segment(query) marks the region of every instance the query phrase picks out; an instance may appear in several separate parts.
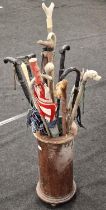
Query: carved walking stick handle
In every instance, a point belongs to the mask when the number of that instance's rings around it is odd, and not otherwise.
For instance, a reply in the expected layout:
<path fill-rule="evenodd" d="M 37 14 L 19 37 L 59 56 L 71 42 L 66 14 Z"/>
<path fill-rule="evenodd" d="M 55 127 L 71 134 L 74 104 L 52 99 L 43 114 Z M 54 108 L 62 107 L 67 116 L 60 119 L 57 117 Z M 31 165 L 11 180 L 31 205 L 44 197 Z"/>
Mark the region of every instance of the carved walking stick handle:
<path fill-rule="evenodd" d="M 49 34 L 50 31 L 51 32 L 52 32 L 53 24 L 52 17 L 54 6 L 55 6 L 53 2 L 52 1 L 49 7 L 48 7 L 44 4 L 46 3 L 42 3 L 42 7 L 46 15 L 47 29 Z"/>

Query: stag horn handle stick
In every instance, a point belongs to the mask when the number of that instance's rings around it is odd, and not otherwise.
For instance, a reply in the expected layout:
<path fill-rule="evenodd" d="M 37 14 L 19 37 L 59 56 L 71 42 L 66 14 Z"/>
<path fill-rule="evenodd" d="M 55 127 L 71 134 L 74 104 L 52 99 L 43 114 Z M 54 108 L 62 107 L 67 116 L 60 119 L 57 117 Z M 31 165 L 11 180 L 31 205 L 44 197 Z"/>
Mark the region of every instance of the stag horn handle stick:
<path fill-rule="evenodd" d="M 62 99 L 62 125 L 63 135 L 66 135 L 66 123 L 67 125 L 66 121 L 67 109 L 67 96 L 66 92 L 67 86 L 68 81 L 64 79 L 64 80 L 61 81 L 56 84 L 56 88 L 55 95 L 58 99 Z"/>
<path fill-rule="evenodd" d="M 70 123 L 70 129 L 76 115 L 76 113 L 78 106 L 80 102 L 81 97 L 83 93 L 85 85 L 88 79 L 93 79 L 91 80 L 99 81 L 101 79 L 101 75 L 100 77 L 97 72 L 94 70 L 86 70 L 82 77 L 81 86 L 80 84 L 79 92 L 76 99 L 73 109 L 71 114 Z"/>
<path fill-rule="evenodd" d="M 42 3 L 42 8 L 44 11 L 46 15 L 47 28 L 48 32 L 51 32 L 53 27 L 52 15 L 53 13 L 54 6 L 55 6 L 53 2 L 52 1 L 49 7 L 48 7 L 44 4 L 46 3 Z"/>

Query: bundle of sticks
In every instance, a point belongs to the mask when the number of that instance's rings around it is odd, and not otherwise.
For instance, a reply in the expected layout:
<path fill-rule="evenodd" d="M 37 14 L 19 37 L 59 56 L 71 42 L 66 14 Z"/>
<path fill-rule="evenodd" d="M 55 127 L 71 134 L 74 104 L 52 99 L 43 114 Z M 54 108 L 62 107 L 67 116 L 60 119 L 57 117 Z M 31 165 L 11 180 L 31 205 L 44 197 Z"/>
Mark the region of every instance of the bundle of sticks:
<path fill-rule="evenodd" d="M 56 43 L 56 36 L 53 30 L 53 23 L 52 18 L 54 6 L 53 1 L 48 8 L 45 4 L 46 3 L 42 3 L 42 7 L 46 15 L 47 31 L 48 35 L 46 40 L 39 40 L 37 43 L 44 47 L 41 54 L 42 59 L 40 68 L 36 56 L 27 57 L 27 63 L 21 58 L 14 59 L 6 58 L 5 63 L 12 60 L 19 80 L 23 89 L 24 93 L 32 107 L 32 108 L 28 114 L 27 119 L 28 124 L 32 125 L 32 131 L 36 132 L 40 131 L 41 134 L 50 136 L 51 137 L 57 137 L 63 135 L 73 134 L 76 135 L 77 133 L 77 127 L 75 121 L 77 119 L 78 124 L 83 127 L 81 120 L 80 102 L 85 88 L 86 83 L 89 79 L 98 80 L 101 78 L 95 70 L 88 70 L 84 71 L 84 70 L 80 71 L 73 67 L 66 69 L 64 65 L 65 61 L 65 57 L 66 51 L 70 50 L 70 45 L 64 45 L 59 52 L 60 52 L 60 66 L 58 83 L 55 86 L 54 81 L 55 75 L 54 58 Z M 76 76 L 75 83 L 71 91 L 71 96 L 68 103 L 67 91 L 68 82 L 65 78 L 70 72 L 75 72 Z M 61 108 L 62 115 L 60 118 L 60 109 Z M 30 69 L 30 74 L 28 73 Z"/>

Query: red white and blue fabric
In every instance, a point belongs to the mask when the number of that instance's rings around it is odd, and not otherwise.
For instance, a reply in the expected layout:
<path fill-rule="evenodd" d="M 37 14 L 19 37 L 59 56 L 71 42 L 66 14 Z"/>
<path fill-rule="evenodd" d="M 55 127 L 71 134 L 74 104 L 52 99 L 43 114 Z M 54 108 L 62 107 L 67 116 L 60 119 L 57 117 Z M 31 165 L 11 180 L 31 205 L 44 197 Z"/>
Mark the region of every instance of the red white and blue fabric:
<path fill-rule="evenodd" d="M 40 116 L 41 116 L 45 118 L 48 122 L 50 122 L 54 120 L 55 120 L 55 115 L 57 108 L 57 104 L 52 102 L 49 91 L 49 89 L 46 84 L 42 84 L 38 86 L 35 86 L 34 84 L 34 97 L 36 98 L 37 102 L 37 106 L 39 107 L 40 113 L 39 112 Z"/>

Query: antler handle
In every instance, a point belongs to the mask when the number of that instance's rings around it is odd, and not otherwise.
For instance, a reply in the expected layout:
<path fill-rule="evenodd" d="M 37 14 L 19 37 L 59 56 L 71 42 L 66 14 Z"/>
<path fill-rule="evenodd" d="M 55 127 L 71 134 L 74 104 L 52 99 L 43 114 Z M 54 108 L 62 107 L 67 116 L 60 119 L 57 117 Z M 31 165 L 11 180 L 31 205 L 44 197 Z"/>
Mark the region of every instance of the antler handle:
<path fill-rule="evenodd" d="M 50 31 L 51 32 L 52 32 L 53 24 L 52 17 L 54 6 L 55 6 L 53 2 L 52 1 L 49 7 L 48 7 L 44 4 L 46 3 L 42 3 L 42 7 L 46 15 L 47 29 L 49 34 Z"/>

